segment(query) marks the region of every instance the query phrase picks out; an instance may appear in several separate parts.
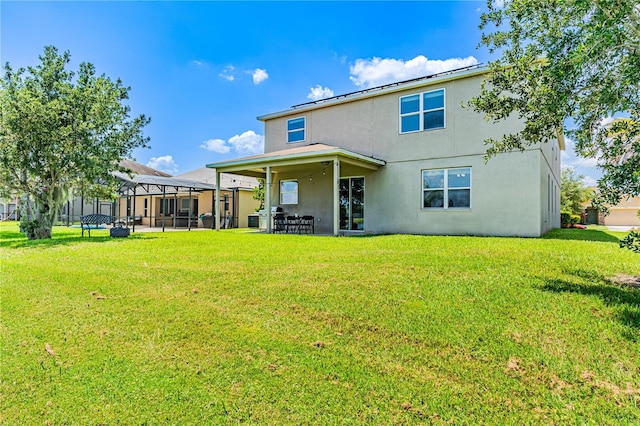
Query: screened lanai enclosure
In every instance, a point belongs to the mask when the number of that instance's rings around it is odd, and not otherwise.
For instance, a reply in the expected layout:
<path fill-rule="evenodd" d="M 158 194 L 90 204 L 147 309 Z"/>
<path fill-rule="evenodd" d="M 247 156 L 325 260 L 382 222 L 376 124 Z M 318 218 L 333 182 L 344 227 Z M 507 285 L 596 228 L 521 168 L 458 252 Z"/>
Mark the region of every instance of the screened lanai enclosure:
<path fill-rule="evenodd" d="M 59 217 L 61 224 L 76 222 L 80 216 L 94 213 L 112 215 L 119 221 L 128 225 L 135 232 L 136 227 L 155 228 L 163 231 L 168 228 L 190 230 L 194 228 L 216 229 L 215 211 L 216 184 L 174 177 L 143 175 L 130 175 L 114 172 L 120 183 L 117 200 L 109 201 L 80 197 L 69 201 Z M 251 199 L 252 191 L 246 188 L 220 188 L 220 228 L 231 228 L 248 225 L 246 215 L 241 216 L 240 199 Z"/>

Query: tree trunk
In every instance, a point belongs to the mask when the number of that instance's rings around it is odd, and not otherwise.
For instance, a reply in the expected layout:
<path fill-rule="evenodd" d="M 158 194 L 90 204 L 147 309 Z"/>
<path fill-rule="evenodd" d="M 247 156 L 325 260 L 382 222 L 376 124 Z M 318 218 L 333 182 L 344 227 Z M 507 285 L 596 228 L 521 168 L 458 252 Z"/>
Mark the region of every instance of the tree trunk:
<path fill-rule="evenodd" d="M 34 226 L 32 235 L 28 235 L 28 239 L 34 240 L 43 239 L 52 239 L 52 232 L 53 220 L 50 219 L 50 214 L 45 214 L 47 215 L 42 215 L 42 219 L 38 221 L 37 226 Z"/>
<path fill-rule="evenodd" d="M 40 203 L 36 201 L 36 219 L 34 220 L 27 221 L 24 227 L 24 231 L 28 239 L 28 240 L 51 239 L 52 237 L 52 229 L 55 219 L 57 210 L 54 208 L 52 209 L 47 203 Z"/>

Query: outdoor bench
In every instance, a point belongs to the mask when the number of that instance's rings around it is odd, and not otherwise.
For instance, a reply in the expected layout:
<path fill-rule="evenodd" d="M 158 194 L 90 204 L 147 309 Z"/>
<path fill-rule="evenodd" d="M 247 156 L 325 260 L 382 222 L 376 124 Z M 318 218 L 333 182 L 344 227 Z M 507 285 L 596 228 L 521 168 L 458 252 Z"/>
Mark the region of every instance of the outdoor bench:
<path fill-rule="evenodd" d="M 113 216 L 109 215 L 99 214 L 91 214 L 89 215 L 81 216 L 80 219 L 82 231 L 82 236 L 84 236 L 85 225 L 88 232 L 90 238 L 90 230 L 92 225 L 97 226 L 103 224 L 114 224 L 114 220 Z"/>

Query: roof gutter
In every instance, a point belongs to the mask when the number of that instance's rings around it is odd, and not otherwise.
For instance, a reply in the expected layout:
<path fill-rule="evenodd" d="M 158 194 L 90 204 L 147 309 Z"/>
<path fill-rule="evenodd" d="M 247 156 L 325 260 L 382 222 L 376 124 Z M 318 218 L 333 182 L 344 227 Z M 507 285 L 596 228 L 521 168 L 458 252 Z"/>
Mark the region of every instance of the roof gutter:
<path fill-rule="evenodd" d="M 277 118 L 321 108 L 347 103 L 378 96 L 385 94 L 389 94 L 413 89 L 414 88 L 428 86 L 469 77 L 486 74 L 490 69 L 486 66 L 477 66 L 473 68 L 458 72 L 445 74 L 441 76 L 431 77 L 428 76 L 422 79 L 402 82 L 396 84 L 377 87 L 334 97 L 312 103 L 302 104 L 283 111 L 268 114 L 256 117 L 259 121 L 265 121 Z"/>

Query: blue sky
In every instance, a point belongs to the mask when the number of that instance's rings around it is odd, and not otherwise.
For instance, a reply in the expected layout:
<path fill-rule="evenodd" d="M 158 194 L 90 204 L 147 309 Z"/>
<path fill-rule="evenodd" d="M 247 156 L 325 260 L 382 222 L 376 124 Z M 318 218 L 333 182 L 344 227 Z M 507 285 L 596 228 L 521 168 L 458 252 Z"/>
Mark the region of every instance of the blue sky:
<path fill-rule="evenodd" d="M 72 52 L 71 70 L 84 61 L 93 63 L 98 71 L 131 87 L 129 103 L 133 115 L 144 113 L 153 119 L 144 134 L 151 137 L 151 148 L 135 150 L 136 161 L 175 174 L 184 173 L 214 162 L 262 152 L 264 128 L 257 116 L 279 111 L 311 100 L 420 76 L 473 63 L 486 63 L 490 58 L 486 49 L 476 49 L 480 36 L 479 17 L 486 4 L 482 1 L 339 2 L 335 1 L 313 2 L 206 2 L 149 2 L 145 1 L 89 2 L 70 1 L 56 2 L 0 1 L 0 60 L 11 64 L 14 68 L 36 64 L 45 45 Z M 572 165 L 590 181 L 599 176 L 593 161 L 578 159 L 569 149 L 563 156 L 563 165 Z"/>

